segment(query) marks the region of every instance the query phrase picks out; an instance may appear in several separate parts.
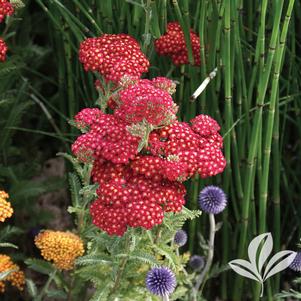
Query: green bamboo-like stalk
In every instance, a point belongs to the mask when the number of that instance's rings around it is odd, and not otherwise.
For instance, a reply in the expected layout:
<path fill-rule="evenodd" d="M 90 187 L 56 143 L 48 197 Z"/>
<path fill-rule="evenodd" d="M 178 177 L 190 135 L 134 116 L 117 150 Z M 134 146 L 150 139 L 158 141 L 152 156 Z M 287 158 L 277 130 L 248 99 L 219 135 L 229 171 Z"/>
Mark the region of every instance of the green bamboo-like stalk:
<path fill-rule="evenodd" d="M 211 20 L 212 24 L 216 23 L 216 26 L 212 26 L 209 22 L 206 24 L 210 29 L 208 35 L 208 40 L 210 47 L 210 56 L 206 57 L 206 60 L 208 60 L 208 66 L 207 71 L 212 70 L 216 67 L 222 67 L 220 62 L 221 60 L 220 56 L 221 48 L 221 40 L 223 21 L 225 7 L 225 3 L 223 1 L 220 6 L 216 8 L 215 22 L 212 21 Z M 217 75 L 215 79 L 215 85 L 210 86 L 210 96 L 212 99 L 212 104 L 210 104 L 211 111 L 219 123 L 222 124 L 222 120 L 221 113 L 219 106 L 218 100 L 221 82 L 221 71 L 218 71 Z M 208 11 L 210 6 L 208 4 Z"/>
<path fill-rule="evenodd" d="M 224 43 L 225 45 L 223 49 L 224 78 L 225 82 L 225 124 L 224 131 L 227 132 L 230 128 L 233 120 L 232 113 L 232 84 L 231 80 L 232 76 L 231 69 L 231 25 L 230 21 L 231 15 L 230 17 L 231 11 L 231 2 L 228 0 L 225 6 L 224 23 Z M 228 135 L 224 137 L 224 150 L 227 162 L 227 165 L 225 173 L 225 180 L 228 183 L 225 188 L 226 190 L 229 184 L 229 180 L 231 173 L 231 137 L 232 136 Z"/>
<path fill-rule="evenodd" d="M 224 70 L 225 90 L 225 129 L 226 133 L 230 128 L 233 122 L 232 109 L 232 88 L 231 51 L 231 1 L 225 2 L 224 23 L 224 46 L 222 49 L 222 57 Z M 224 173 L 224 184 L 223 186 L 225 191 L 228 192 L 229 190 L 231 174 L 231 135 L 225 135 L 224 138 L 224 150 L 227 163 L 226 169 Z M 223 259 L 223 263 L 226 264 L 227 256 L 229 248 L 228 243 L 229 236 L 226 226 L 223 230 L 223 246 L 225 253 Z M 223 278 L 223 282 L 222 289 L 223 297 L 226 297 L 226 278 Z M 223 221 L 226 222 L 227 220 L 227 210 L 223 215 Z"/>
<path fill-rule="evenodd" d="M 152 2 L 151 0 L 147 0 L 144 8 L 145 10 L 145 16 L 146 14 L 145 22 L 144 37 L 144 41 L 142 49 L 143 49 L 144 53 L 147 53 L 151 40 L 150 29 L 150 24 L 152 16 L 151 2 Z"/>
<path fill-rule="evenodd" d="M 184 9 L 183 14 L 184 12 L 184 18 L 183 16 L 177 0 L 172 0 L 178 20 L 184 33 L 184 36 L 187 48 L 188 58 L 188 59 L 191 65 L 192 64 L 194 63 L 194 59 L 192 49 L 190 37 L 190 25 L 189 16 L 188 1 L 184 1 Z"/>
<path fill-rule="evenodd" d="M 284 47 L 288 30 L 289 23 L 292 11 L 294 4 L 294 0 L 290 0 L 288 6 L 283 26 L 280 37 L 279 45 L 277 48 L 275 56 L 274 70 L 272 83 L 272 87 L 270 99 L 269 112 L 267 119 L 267 122 L 264 143 L 263 171 L 261 179 L 262 179 L 260 189 L 260 196 L 259 200 L 260 204 L 259 219 L 259 233 L 265 232 L 266 228 L 266 215 L 268 190 L 268 186 L 270 165 L 270 156 L 275 114 L 275 109 L 278 104 L 278 91 L 279 79 L 284 51 Z M 277 230 L 276 236 L 280 234 Z"/>
<path fill-rule="evenodd" d="M 199 28 L 200 45 L 200 49 L 201 67 L 201 79 L 205 79 L 207 75 L 206 65 L 205 50 L 205 30 L 206 22 L 205 24 L 206 11 L 208 3 L 208 1 L 203 1 L 202 0 L 200 9 L 199 26 L 198 30 Z M 200 112 L 204 113 L 205 111 L 206 113 L 206 89 L 200 96 Z"/>
<path fill-rule="evenodd" d="M 267 204 L 268 184 L 269 176 L 270 158 L 271 146 L 273 130 L 274 123 L 275 107 L 277 107 L 279 78 L 281 69 L 285 43 L 288 30 L 289 23 L 292 11 L 294 4 L 294 0 L 290 0 L 288 6 L 280 38 L 279 45 L 277 48 L 275 56 L 274 70 L 272 83 L 272 87 L 270 99 L 269 112 L 267 120 L 266 132 L 264 142 L 264 151 L 263 166 L 262 183 L 260 195 L 260 215 L 259 219 L 260 223 L 260 227 L 259 229 L 260 233 L 264 232 L 266 228 L 266 210 Z"/>
<path fill-rule="evenodd" d="M 275 118 L 273 130 L 272 152 L 273 156 L 273 186 L 272 195 L 274 211 L 273 221 L 274 245 L 274 249 L 277 253 L 280 251 L 281 231 L 281 219 L 280 196 L 280 164 L 281 158 L 280 160 L 279 137 L 279 106 L 276 106 L 275 111 Z M 274 291 L 280 291 L 280 275 L 275 275 L 275 284 Z"/>
<path fill-rule="evenodd" d="M 78 8 L 87 18 L 91 24 L 92 24 L 96 31 L 94 32 L 98 35 L 102 34 L 103 32 L 99 26 L 91 13 L 93 13 L 93 11 L 88 7 L 84 7 L 83 3 L 86 3 L 84 2 L 81 3 L 81 2 L 77 0 L 73 0 L 75 4 Z M 105 1 L 105 3 L 109 4 L 111 2 L 109 1 Z M 108 15 L 111 16 L 111 15 L 112 14 Z"/>
<path fill-rule="evenodd" d="M 251 196 L 253 185 L 253 179 L 255 163 L 254 161 L 255 157 L 258 152 L 259 139 L 260 135 L 262 118 L 262 110 L 270 76 L 273 61 L 276 47 L 283 5 L 283 1 L 279 0 L 276 4 L 276 14 L 274 15 L 273 28 L 270 41 L 268 55 L 266 65 L 263 72 L 260 77 L 259 82 L 257 105 L 258 109 L 255 113 L 251 135 L 249 151 L 248 155 L 244 186 L 244 202 L 242 210 L 242 226 L 239 245 L 238 258 L 242 258 L 245 253 L 245 247 L 247 239 L 248 223 L 250 203 Z M 242 293 L 240 289 L 242 282 L 242 278 L 237 276 L 233 294 L 233 300 L 236 301 L 241 300 L 241 295 Z M 260 40 L 260 35 L 257 39 Z"/>

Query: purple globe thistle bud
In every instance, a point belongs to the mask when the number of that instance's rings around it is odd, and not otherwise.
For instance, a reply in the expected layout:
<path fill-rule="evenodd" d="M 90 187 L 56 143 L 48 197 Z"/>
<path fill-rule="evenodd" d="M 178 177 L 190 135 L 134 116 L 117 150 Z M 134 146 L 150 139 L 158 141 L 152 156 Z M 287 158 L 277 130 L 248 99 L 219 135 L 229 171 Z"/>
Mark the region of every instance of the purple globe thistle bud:
<path fill-rule="evenodd" d="M 192 255 L 189 261 L 189 263 L 190 267 L 195 270 L 200 270 L 204 268 L 205 262 L 204 257 L 202 256 L 196 255 Z"/>
<path fill-rule="evenodd" d="M 147 288 L 152 294 L 157 295 L 162 297 L 165 296 L 169 296 L 174 290 L 176 286 L 176 278 L 174 274 L 169 268 L 165 267 L 159 267 L 157 268 L 152 268 L 148 273 L 146 277 L 146 286 Z"/>
<path fill-rule="evenodd" d="M 299 272 L 301 271 L 301 252 L 297 252 L 297 253 L 294 259 L 290 265 L 289 267 L 293 270 Z"/>
<path fill-rule="evenodd" d="M 183 230 L 178 230 L 175 235 L 174 238 L 175 245 L 176 244 L 180 247 L 181 247 L 185 245 L 187 241 L 187 233 Z"/>
<path fill-rule="evenodd" d="M 217 214 L 223 211 L 225 208 L 227 204 L 227 199 L 226 195 L 222 189 L 216 186 L 211 185 L 206 187 L 200 192 L 199 197 L 199 204 L 202 210 L 208 213 Z"/>

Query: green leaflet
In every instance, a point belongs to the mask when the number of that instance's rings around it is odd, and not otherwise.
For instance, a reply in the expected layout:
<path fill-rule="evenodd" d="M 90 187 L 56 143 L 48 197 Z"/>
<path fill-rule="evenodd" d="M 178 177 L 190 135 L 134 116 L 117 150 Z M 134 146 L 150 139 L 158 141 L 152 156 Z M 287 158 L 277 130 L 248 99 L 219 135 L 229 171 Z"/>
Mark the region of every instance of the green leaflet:
<path fill-rule="evenodd" d="M 33 298 L 37 296 L 37 288 L 35 284 L 32 279 L 27 278 L 26 280 L 26 284 L 27 290 L 30 296 Z"/>
<path fill-rule="evenodd" d="M 15 269 L 10 269 L 12 270 L 5 271 L 0 273 L 0 281 L 3 280 L 12 273 L 16 271 Z"/>
<path fill-rule="evenodd" d="M 40 259 L 30 258 L 26 260 L 25 259 L 25 264 L 27 264 L 29 268 L 30 268 L 38 272 L 46 275 L 50 275 L 54 270 L 54 268 L 51 263 L 45 261 Z"/>
<path fill-rule="evenodd" d="M 71 194 L 71 198 L 73 206 L 76 207 L 80 206 L 82 203 L 82 198 L 79 192 L 81 188 L 81 184 L 79 179 L 77 175 L 73 173 L 69 173 L 68 176 L 68 180 Z"/>
<path fill-rule="evenodd" d="M 114 255 L 118 258 L 119 257 L 126 257 L 128 256 L 129 260 L 137 260 L 149 265 L 152 267 L 160 265 L 157 259 L 152 255 L 151 254 L 138 251 L 134 252 L 133 252 L 128 255 L 128 254 L 120 254 Z"/>
<path fill-rule="evenodd" d="M 112 259 L 110 256 L 100 255 L 96 254 L 98 255 L 89 255 L 83 256 L 77 259 L 76 262 L 77 265 L 89 265 L 106 264 L 112 264 Z"/>

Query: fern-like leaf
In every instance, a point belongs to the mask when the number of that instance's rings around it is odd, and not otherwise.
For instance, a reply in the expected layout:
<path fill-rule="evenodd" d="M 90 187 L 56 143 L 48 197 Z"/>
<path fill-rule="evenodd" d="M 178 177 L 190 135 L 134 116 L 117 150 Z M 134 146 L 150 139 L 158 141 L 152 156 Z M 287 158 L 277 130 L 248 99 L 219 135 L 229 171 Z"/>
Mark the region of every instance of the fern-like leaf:
<path fill-rule="evenodd" d="M 77 175 L 73 173 L 69 173 L 68 176 L 69 185 L 71 193 L 71 197 L 72 203 L 74 207 L 79 207 L 82 202 L 82 198 L 79 193 L 79 192 L 81 188 L 81 184 L 79 179 Z"/>
<path fill-rule="evenodd" d="M 116 258 L 121 257 L 128 257 L 129 260 L 133 260 L 135 261 L 137 260 L 149 265 L 153 267 L 154 266 L 159 266 L 159 262 L 157 260 L 153 255 L 143 252 L 142 252 L 139 251 L 128 254 L 119 254 L 115 256 Z"/>
<path fill-rule="evenodd" d="M 54 268 L 51 263 L 45 261 L 40 259 L 30 258 L 25 261 L 25 262 L 29 267 L 30 268 L 38 272 L 46 275 L 50 275 L 54 270 Z"/>
<path fill-rule="evenodd" d="M 167 259 L 170 266 L 173 270 L 176 270 L 178 265 L 178 259 L 177 257 L 170 248 L 167 247 L 162 245 L 163 246 L 152 245 L 154 246 L 152 246 L 155 251 L 166 258 Z"/>
<path fill-rule="evenodd" d="M 106 264 L 112 264 L 112 258 L 106 255 L 100 255 L 96 254 L 98 255 L 89 255 L 83 256 L 77 259 L 76 262 L 77 265 L 89 265 Z"/>

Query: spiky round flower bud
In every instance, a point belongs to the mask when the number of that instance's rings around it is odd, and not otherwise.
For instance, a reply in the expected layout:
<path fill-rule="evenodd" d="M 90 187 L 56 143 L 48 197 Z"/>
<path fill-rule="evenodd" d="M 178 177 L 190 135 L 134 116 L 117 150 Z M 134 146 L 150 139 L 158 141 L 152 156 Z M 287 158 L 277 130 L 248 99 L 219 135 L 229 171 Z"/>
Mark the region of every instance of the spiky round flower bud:
<path fill-rule="evenodd" d="M 186 244 L 187 240 L 187 233 L 183 230 L 182 229 L 177 231 L 174 237 L 174 241 L 176 245 L 177 244 L 180 247 L 184 246 Z"/>
<path fill-rule="evenodd" d="M 157 267 L 159 268 L 154 268 L 149 271 L 146 277 L 146 286 L 147 288 L 152 294 L 163 297 L 164 296 L 169 296 L 174 290 L 176 286 L 176 278 L 174 274 L 169 268 L 165 267 Z"/>
<path fill-rule="evenodd" d="M 12 216 L 13 212 L 13 210 L 11 206 L 10 202 L 7 201 L 8 197 L 9 197 L 7 193 L 3 191 L 0 191 L 0 222 L 4 222 L 6 218 L 10 218 Z"/>
<path fill-rule="evenodd" d="M 0 24 L 3 21 L 6 16 L 9 16 L 13 14 L 14 10 L 14 9 L 12 5 L 9 1 L 5 0 L 0 0 Z"/>
<path fill-rule="evenodd" d="M 0 38 L 0 62 L 4 62 L 6 59 L 6 55 L 7 49 L 8 49 L 6 44 L 3 39 Z"/>
<path fill-rule="evenodd" d="M 35 238 L 35 243 L 37 247 L 41 250 L 41 254 L 45 260 L 53 261 L 54 265 L 59 269 L 65 270 L 69 270 L 73 268 L 75 259 L 80 256 L 84 255 L 84 246 L 82 241 L 80 237 L 70 232 L 65 232 L 57 231 L 47 230 L 39 233 Z"/>
<path fill-rule="evenodd" d="M 204 268 L 205 262 L 204 257 L 202 256 L 196 255 L 192 255 L 189 261 L 189 263 L 190 267 L 195 270 L 198 271 Z"/>
<path fill-rule="evenodd" d="M 289 267 L 293 270 L 299 272 L 301 271 L 301 252 L 297 252 L 297 253 L 293 261 L 290 265 Z"/>
<path fill-rule="evenodd" d="M 5 281 L 11 282 L 9 283 L 17 288 L 22 291 L 25 283 L 25 278 L 24 274 L 21 270 L 20 272 L 20 268 L 17 264 L 13 263 L 10 257 L 6 255 L 2 254 L 0 254 L 0 274 L 8 271 L 13 270 L 13 271 L 0 281 L 0 293 L 5 291 Z"/>
<path fill-rule="evenodd" d="M 216 186 L 211 185 L 206 187 L 200 192 L 199 197 L 199 204 L 202 210 L 208 213 L 217 214 L 223 211 L 225 208 L 227 204 L 227 199 L 226 195 L 222 189 Z"/>

